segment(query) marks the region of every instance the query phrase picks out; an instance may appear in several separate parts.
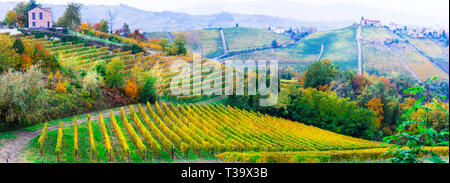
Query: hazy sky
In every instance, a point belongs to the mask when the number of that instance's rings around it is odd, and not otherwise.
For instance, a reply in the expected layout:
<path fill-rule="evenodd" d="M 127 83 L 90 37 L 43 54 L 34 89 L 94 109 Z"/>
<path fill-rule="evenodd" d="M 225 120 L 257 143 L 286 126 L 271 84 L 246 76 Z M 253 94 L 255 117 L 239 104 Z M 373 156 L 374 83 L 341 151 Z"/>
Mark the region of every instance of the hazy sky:
<path fill-rule="evenodd" d="M 388 10 L 409 13 L 438 18 L 442 20 L 449 20 L 449 0 L 281 0 L 283 1 L 300 3 L 312 6 L 325 6 L 335 4 L 352 4 L 372 7 L 384 10 Z M 161 11 L 166 10 L 175 11 L 187 7 L 191 7 L 195 4 L 210 2 L 257 2 L 257 0 L 37 0 L 38 3 L 53 4 L 65 4 L 68 2 L 77 2 L 85 4 L 101 4 L 116 5 L 121 3 L 141 9 L 153 11 Z M 262 0 L 265 1 L 278 1 L 276 0 Z M 9 0 L 0 0 L 1 1 L 11 1 Z"/>

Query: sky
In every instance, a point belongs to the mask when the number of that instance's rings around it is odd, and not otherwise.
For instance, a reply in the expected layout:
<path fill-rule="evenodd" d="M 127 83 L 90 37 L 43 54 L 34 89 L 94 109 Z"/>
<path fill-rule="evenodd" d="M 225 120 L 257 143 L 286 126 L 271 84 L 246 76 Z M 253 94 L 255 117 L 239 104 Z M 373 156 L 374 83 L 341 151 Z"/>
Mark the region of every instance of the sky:
<path fill-rule="evenodd" d="M 365 6 L 379 9 L 414 14 L 438 18 L 442 20 L 449 20 L 449 0 L 282 0 L 280 1 L 300 3 L 311 6 L 326 6 L 336 4 L 348 4 Z M 218 3 L 223 2 L 259 2 L 260 0 L 94 0 L 96 1 L 88 0 L 37 0 L 38 3 L 51 4 L 65 4 L 68 2 L 76 2 L 84 4 L 100 4 L 111 5 L 124 4 L 141 9 L 152 11 L 162 11 L 166 10 L 171 11 L 175 11 L 198 4 L 214 2 Z M 263 1 L 276 1 L 278 0 L 261 0 Z M 0 0 L 1 1 L 11 1 L 9 0 Z"/>

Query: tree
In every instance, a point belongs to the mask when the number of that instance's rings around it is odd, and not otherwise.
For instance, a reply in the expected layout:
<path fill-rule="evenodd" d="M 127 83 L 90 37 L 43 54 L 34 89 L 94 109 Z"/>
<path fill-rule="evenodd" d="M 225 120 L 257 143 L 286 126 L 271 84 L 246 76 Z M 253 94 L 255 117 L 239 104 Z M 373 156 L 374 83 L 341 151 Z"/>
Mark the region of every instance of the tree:
<path fill-rule="evenodd" d="M 107 21 L 103 19 L 102 19 L 99 24 L 99 28 L 98 30 L 105 33 L 108 33 L 109 29 L 108 31 L 109 28 L 108 27 L 108 21 Z"/>
<path fill-rule="evenodd" d="M 0 35 L 0 71 L 2 72 L 10 68 L 16 68 L 19 66 L 20 62 L 20 55 L 15 52 L 12 47 L 14 43 L 13 42 L 9 37 L 4 35 Z"/>
<path fill-rule="evenodd" d="M 447 124 L 449 114 L 440 103 L 437 102 L 436 98 L 432 98 L 431 91 L 426 88 L 431 82 L 437 79 L 436 76 L 423 85 L 410 88 L 404 91 L 405 94 L 420 95 L 421 96 L 408 111 L 403 114 L 403 121 L 399 126 L 395 135 L 384 138 L 384 142 L 391 144 L 390 149 L 384 154 L 392 154 L 391 162 L 396 163 L 416 163 L 423 162 L 426 160 L 437 163 L 444 163 L 444 162 L 439 155 L 431 150 L 425 150 L 423 146 L 449 146 L 449 134 L 448 129 L 439 132 L 432 128 L 430 122 L 430 113 L 434 110 L 426 105 L 434 105 L 436 110 L 442 111 L 447 116 Z M 421 159 L 420 156 L 425 156 L 425 159 Z"/>
<path fill-rule="evenodd" d="M 124 23 L 122 30 L 124 34 L 125 37 L 129 37 L 127 36 L 129 35 L 131 30 L 130 29 L 128 24 Z"/>
<path fill-rule="evenodd" d="M 31 3 L 29 2 L 27 3 L 21 2 L 16 5 L 16 6 L 13 10 L 16 14 L 17 18 L 17 22 L 20 26 L 21 27 L 27 27 L 28 25 L 28 18 L 27 13 L 31 6 Z"/>
<path fill-rule="evenodd" d="M 156 78 L 153 74 L 152 72 L 145 72 L 143 76 L 141 82 L 142 84 L 140 89 L 141 91 L 139 99 L 140 102 L 145 102 L 149 101 L 152 102 L 156 101 L 158 97 L 157 90 L 156 85 L 155 87 L 156 82 Z"/>
<path fill-rule="evenodd" d="M 183 55 L 187 53 L 187 50 L 185 46 L 187 43 L 184 36 L 183 35 L 179 35 L 174 41 L 171 46 L 172 48 L 169 52 L 170 55 Z"/>
<path fill-rule="evenodd" d="M 273 40 L 271 44 L 273 48 L 277 48 L 278 46 L 278 44 L 276 40 Z"/>
<path fill-rule="evenodd" d="M 16 13 L 17 12 L 12 11 L 8 11 L 8 13 L 7 13 L 3 22 L 8 24 L 11 25 L 16 25 L 18 22 L 18 17 Z"/>
<path fill-rule="evenodd" d="M 166 52 L 168 47 L 169 47 L 170 40 L 166 38 L 163 38 L 158 41 L 158 45 L 160 45 L 162 49 L 162 51 Z"/>
<path fill-rule="evenodd" d="M 24 53 L 25 48 L 23 43 L 21 39 L 20 38 L 16 38 L 14 42 L 12 47 L 16 53 L 20 54 Z"/>
<path fill-rule="evenodd" d="M 125 88 L 125 93 L 127 97 L 128 97 L 132 100 L 134 100 L 138 98 L 139 94 L 139 86 L 136 82 L 136 80 L 135 78 L 131 78 L 128 82 L 128 83 Z"/>
<path fill-rule="evenodd" d="M 65 11 L 62 17 L 62 25 L 69 28 L 74 29 L 81 24 L 81 11 L 80 13 L 81 8 L 81 4 L 75 3 L 69 3 L 67 6 Z"/>
<path fill-rule="evenodd" d="M 377 98 L 372 98 L 366 105 L 367 107 L 376 113 L 377 117 L 376 124 L 378 130 L 381 126 L 381 123 L 384 118 L 383 113 L 383 108 L 384 104 L 382 104 L 381 100 Z"/>
<path fill-rule="evenodd" d="M 306 72 L 305 73 L 304 83 L 303 84 L 304 88 L 309 88 L 309 87 L 318 89 L 320 86 L 324 86 L 325 85 L 330 84 L 331 80 L 332 82 L 336 76 L 338 72 L 338 71 L 337 67 L 332 64 L 330 60 L 326 59 L 324 59 L 320 61 L 315 61 L 308 67 Z"/>
<path fill-rule="evenodd" d="M 116 88 L 120 87 L 123 83 L 123 79 L 124 75 L 121 71 L 125 65 L 122 59 L 118 57 L 114 57 L 111 62 L 108 63 L 106 67 L 105 80 L 107 86 L 110 87 Z"/>

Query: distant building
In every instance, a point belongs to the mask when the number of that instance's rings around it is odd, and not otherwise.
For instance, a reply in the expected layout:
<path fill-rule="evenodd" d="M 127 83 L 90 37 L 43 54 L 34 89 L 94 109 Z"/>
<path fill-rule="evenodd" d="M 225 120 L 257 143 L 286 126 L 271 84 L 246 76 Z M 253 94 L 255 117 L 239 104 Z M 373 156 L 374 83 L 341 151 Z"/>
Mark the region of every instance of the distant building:
<path fill-rule="evenodd" d="M 410 37 L 417 38 L 421 38 L 425 37 L 424 29 L 422 28 L 409 28 L 407 29 L 407 33 Z"/>
<path fill-rule="evenodd" d="M 36 7 L 34 8 L 29 10 L 28 13 L 28 28 L 49 28 L 53 27 L 53 18 L 52 13 L 50 8 L 44 8 Z"/>
<path fill-rule="evenodd" d="M 284 33 L 287 31 L 283 28 L 285 27 L 276 26 L 278 27 L 269 27 L 269 31 L 270 30 L 276 33 Z"/>
<path fill-rule="evenodd" d="M 360 24 L 366 26 L 371 26 L 380 27 L 381 25 L 381 21 L 377 20 L 366 19 L 362 18 Z"/>
<path fill-rule="evenodd" d="M 393 31 L 402 29 L 403 27 L 398 24 L 396 24 L 392 22 L 393 23 L 391 23 L 388 25 L 389 29 Z"/>

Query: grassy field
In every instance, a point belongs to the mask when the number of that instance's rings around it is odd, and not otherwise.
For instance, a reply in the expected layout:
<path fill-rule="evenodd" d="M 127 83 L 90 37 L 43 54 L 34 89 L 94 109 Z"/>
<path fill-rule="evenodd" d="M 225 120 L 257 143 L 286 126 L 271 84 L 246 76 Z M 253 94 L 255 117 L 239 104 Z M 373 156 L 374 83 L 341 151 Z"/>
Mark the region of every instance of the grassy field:
<path fill-rule="evenodd" d="M 228 50 L 229 52 L 247 50 L 253 48 L 257 48 L 271 46 L 273 40 L 275 40 L 281 44 L 285 43 L 291 40 L 289 36 L 285 34 L 277 34 L 270 30 L 253 28 L 237 27 L 239 28 L 227 28 L 223 29 L 224 34 L 227 42 Z"/>

